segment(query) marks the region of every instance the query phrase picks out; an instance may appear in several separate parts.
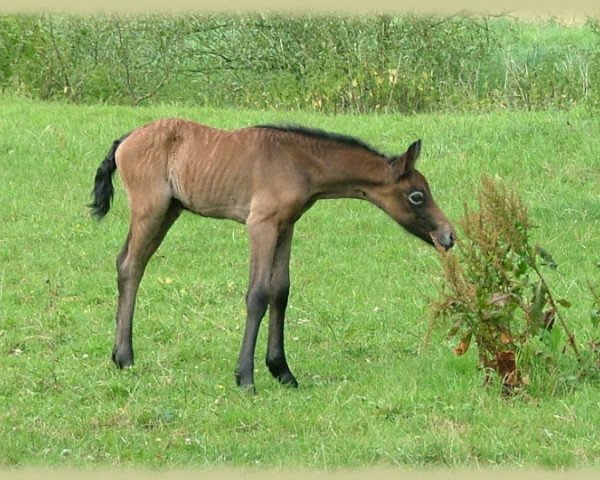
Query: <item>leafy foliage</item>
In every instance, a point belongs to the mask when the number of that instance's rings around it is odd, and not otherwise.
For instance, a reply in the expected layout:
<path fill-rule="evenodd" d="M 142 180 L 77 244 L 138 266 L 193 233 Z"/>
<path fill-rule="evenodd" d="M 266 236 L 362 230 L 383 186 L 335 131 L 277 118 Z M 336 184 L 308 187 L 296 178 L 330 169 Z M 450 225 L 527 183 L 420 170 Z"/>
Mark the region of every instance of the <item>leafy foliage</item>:
<path fill-rule="evenodd" d="M 443 252 L 443 272 L 446 280 L 435 305 L 436 318 L 443 318 L 453 322 L 448 335 L 460 339 L 454 353 L 461 355 L 467 351 L 473 339 L 477 345 L 480 363 L 486 370 L 486 379 L 490 381 L 492 371 L 500 376 L 504 393 L 509 393 L 530 383 L 530 376 L 540 366 L 554 374 L 557 382 L 559 356 L 565 352 L 564 335 L 577 360 L 583 362 L 580 350 L 558 307 L 571 307 L 567 300 L 554 298 L 541 271 L 541 267 L 557 268 L 555 261 L 542 247 L 532 245 L 531 226 L 527 209 L 515 191 L 498 185 L 488 177 L 483 177 L 479 194 L 479 210 L 466 207 L 461 224 L 465 237 L 458 252 Z M 561 324 L 562 332 L 554 327 L 555 321 Z"/>
<path fill-rule="evenodd" d="M 105 102 L 137 105 L 144 102 L 172 102 L 219 107 L 312 109 L 327 112 L 413 112 L 483 110 L 510 108 L 565 108 L 577 104 L 599 105 L 600 94 L 600 38 L 596 20 L 592 19 L 573 36 L 567 27 L 546 32 L 547 41 L 528 37 L 529 30 L 518 22 L 474 16 L 382 16 L 350 17 L 334 16 L 228 15 L 62 16 L 45 14 L 40 16 L 0 16 L 0 85 L 2 89 L 44 99 L 63 99 L 75 102 Z"/>

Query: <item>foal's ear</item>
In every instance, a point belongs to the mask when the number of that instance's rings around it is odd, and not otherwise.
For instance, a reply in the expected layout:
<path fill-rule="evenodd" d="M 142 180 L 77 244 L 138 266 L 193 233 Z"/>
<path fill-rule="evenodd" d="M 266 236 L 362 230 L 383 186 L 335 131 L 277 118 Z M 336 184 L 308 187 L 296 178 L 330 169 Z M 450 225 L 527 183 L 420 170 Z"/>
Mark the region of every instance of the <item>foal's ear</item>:
<path fill-rule="evenodd" d="M 421 148 L 421 140 L 419 139 L 410 145 L 406 153 L 406 163 L 405 168 L 406 172 L 410 172 L 410 171 L 414 170 L 414 165 L 420 154 Z"/>
<path fill-rule="evenodd" d="M 410 145 L 406 152 L 402 155 L 393 161 L 390 165 L 394 174 L 395 178 L 398 179 L 403 176 L 413 171 L 415 163 L 418 158 L 420 154 L 421 148 L 421 140 L 419 139 Z"/>

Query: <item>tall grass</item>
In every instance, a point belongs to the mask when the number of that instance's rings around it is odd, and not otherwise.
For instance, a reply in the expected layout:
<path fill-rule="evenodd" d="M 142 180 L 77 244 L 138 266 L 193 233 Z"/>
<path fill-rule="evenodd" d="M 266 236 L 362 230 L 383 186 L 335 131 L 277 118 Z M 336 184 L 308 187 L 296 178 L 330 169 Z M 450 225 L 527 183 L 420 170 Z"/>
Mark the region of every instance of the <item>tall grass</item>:
<path fill-rule="evenodd" d="M 567 26 L 550 20 L 545 23 L 526 23 L 512 19 L 469 16 L 342 17 L 338 16 L 212 15 L 162 16 L 39 16 L 0 16 L 0 88 L 36 98 L 88 103 L 142 104 L 168 102 L 199 106 L 280 109 L 307 109 L 331 113 L 467 111 L 486 111 L 504 109 L 563 109 L 578 105 L 600 105 L 600 35 L 597 19 L 590 18 L 586 24 Z"/>

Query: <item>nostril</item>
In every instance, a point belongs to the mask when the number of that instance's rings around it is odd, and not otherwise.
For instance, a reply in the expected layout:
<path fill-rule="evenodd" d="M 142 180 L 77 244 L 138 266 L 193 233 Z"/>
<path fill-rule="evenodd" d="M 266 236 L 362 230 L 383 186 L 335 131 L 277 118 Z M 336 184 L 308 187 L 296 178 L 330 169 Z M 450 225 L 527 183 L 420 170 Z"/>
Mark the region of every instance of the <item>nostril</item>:
<path fill-rule="evenodd" d="M 448 234 L 447 239 L 446 250 L 448 250 L 454 246 L 456 238 L 454 231 L 452 231 Z"/>
<path fill-rule="evenodd" d="M 430 234 L 434 241 L 434 245 L 437 242 L 438 245 L 444 248 L 446 251 L 450 249 L 454 246 L 456 239 L 456 235 L 454 230 L 448 230 L 436 234 L 434 233 Z"/>

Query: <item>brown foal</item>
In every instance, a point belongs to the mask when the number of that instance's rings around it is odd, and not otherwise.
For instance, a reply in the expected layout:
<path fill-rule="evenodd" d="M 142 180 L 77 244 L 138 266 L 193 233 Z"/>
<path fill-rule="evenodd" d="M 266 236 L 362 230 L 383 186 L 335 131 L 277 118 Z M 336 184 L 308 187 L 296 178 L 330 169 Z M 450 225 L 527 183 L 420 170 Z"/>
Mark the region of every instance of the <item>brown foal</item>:
<path fill-rule="evenodd" d="M 448 250 L 454 243 L 454 228 L 435 203 L 426 180 L 414 167 L 422 144 L 416 141 L 402 155 L 387 157 L 356 138 L 298 127 L 259 126 L 230 131 L 221 130 L 180 119 L 161 119 L 141 127 L 115 141 L 96 174 L 91 207 L 94 215 L 100 219 L 109 211 L 113 194 L 112 175 L 118 168 L 127 195 L 130 211 L 130 227 L 124 246 L 117 258 L 118 286 L 119 293 L 116 320 L 116 336 L 112 357 L 119 368 L 133 365 L 132 324 L 136 294 L 147 263 L 183 209 L 203 216 L 230 219 L 247 225 L 251 248 L 250 279 L 246 297 L 247 319 L 235 378 L 239 386 L 253 387 L 254 353 L 260 322 L 269 308 L 269 321 L 266 363 L 270 371 L 281 383 L 297 386 L 297 382 L 290 370 L 284 353 L 284 319 L 290 284 L 289 263 L 294 223 L 320 198 L 355 198 L 368 201 L 380 208 L 411 233 L 432 244 L 437 243 Z"/>

